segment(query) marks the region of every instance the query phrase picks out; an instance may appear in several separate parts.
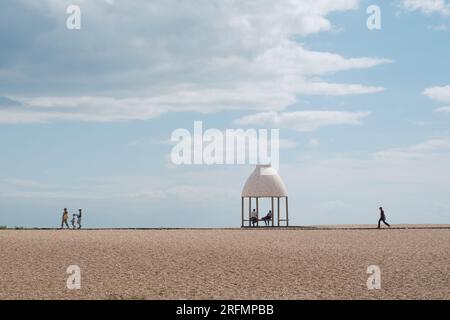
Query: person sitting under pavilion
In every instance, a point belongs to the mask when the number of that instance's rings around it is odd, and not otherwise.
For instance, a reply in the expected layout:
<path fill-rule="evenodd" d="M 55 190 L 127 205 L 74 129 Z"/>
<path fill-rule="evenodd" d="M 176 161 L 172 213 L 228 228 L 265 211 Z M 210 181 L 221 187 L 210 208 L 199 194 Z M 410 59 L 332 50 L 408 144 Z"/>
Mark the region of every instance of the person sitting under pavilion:
<path fill-rule="evenodd" d="M 250 220 L 252 224 L 252 226 L 255 226 L 256 223 L 257 225 L 258 221 L 258 215 L 255 209 L 253 209 L 253 211 L 251 213 Z"/>
<path fill-rule="evenodd" d="M 273 215 L 271 210 L 270 209 L 266 216 L 261 219 L 263 222 L 264 220 L 265 225 L 268 226 L 270 225 L 270 220 L 271 222 L 272 218 Z"/>

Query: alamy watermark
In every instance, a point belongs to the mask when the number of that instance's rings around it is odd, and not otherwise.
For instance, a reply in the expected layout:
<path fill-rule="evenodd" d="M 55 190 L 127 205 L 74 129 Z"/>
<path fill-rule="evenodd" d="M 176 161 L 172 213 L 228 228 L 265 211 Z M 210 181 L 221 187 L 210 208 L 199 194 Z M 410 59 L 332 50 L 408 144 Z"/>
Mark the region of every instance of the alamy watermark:
<path fill-rule="evenodd" d="M 69 15 L 66 20 L 66 25 L 67 29 L 72 30 L 80 30 L 81 28 L 81 8 L 77 5 L 69 5 L 66 10 L 66 13 Z"/>
<path fill-rule="evenodd" d="M 366 283 L 369 290 L 377 289 L 381 289 L 381 270 L 379 266 L 375 265 L 371 265 L 367 267 L 367 269 L 366 273 L 371 275 L 368 278 Z"/>
<path fill-rule="evenodd" d="M 178 165 L 239 165 L 243 164 L 264 165 L 270 165 L 277 171 L 279 167 L 279 129 L 227 129 L 224 131 L 212 128 L 203 131 L 203 125 L 202 121 L 195 121 L 193 133 L 186 129 L 181 128 L 174 130 L 171 136 L 171 142 L 176 143 L 171 152 L 171 160 L 173 164 Z"/>
<path fill-rule="evenodd" d="M 369 30 L 381 30 L 381 10 L 379 6 L 377 5 L 371 5 L 367 7 L 366 12 L 369 15 L 366 22 L 366 25 Z"/>
<path fill-rule="evenodd" d="M 66 273 L 70 275 L 67 279 L 66 281 L 66 285 L 67 289 L 72 290 L 77 290 L 81 289 L 81 270 L 79 266 L 77 265 L 71 265 L 66 269 Z"/>
<path fill-rule="evenodd" d="M 75 5 L 71 4 L 66 9 L 66 14 L 70 15 L 66 18 L 66 25 L 67 29 L 72 30 L 81 30 L 81 9 L 79 5 Z M 366 25 L 369 30 L 381 30 L 381 8 L 377 5 L 369 5 L 366 10 L 366 14 L 369 15 L 366 21 Z"/>

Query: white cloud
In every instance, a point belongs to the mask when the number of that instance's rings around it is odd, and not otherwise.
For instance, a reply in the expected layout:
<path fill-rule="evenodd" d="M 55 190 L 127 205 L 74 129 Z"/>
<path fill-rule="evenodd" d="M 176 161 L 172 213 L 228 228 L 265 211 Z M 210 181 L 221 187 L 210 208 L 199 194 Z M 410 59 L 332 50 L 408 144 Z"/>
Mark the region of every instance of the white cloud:
<path fill-rule="evenodd" d="M 229 183 L 218 185 L 216 181 L 227 181 L 231 171 L 226 169 L 214 171 L 211 175 L 211 170 L 197 171 L 190 167 L 184 167 L 185 170 L 177 171 L 163 175 L 145 176 L 122 176 L 102 177 L 86 179 L 76 179 L 69 184 L 56 182 L 52 183 L 31 180 L 5 179 L 0 180 L 0 198 L 43 199 L 61 199 L 106 200 L 116 199 L 134 200 L 146 200 L 157 201 L 178 200 L 182 202 L 208 203 L 220 201 L 228 201 L 238 194 L 237 188 L 231 188 Z"/>
<path fill-rule="evenodd" d="M 71 120 L 91 122 L 104 122 L 153 119 L 165 113 L 172 112 L 190 112 L 209 113 L 227 110 L 283 110 L 286 106 L 296 103 L 296 94 L 325 95 L 335 96 L 367 94 L 380 92 L 385 90 L 381 87 L 368 86 L 351 84 L 342 84 L 319 82 L 293 82 L 281 80 L 277 83 L 243 84 L 240 88 L 216 89 L 181 90 L 165 95 L 157 95 L 150 97 L 120 98 L 96 96 L 52 97 L 14 97 L 15 101 L 20 101 L 21 107 L 0 109 L 0 123 L 21 123 L 44 122 L 59 120 Z"/>
<path fill-rule="evenodd" d="M 450 114 L 450 106 L 445 106 L 443 107 L 442 107 L 435 109 L 435 112 L 442 113 Z"/>
<path fill-rule="evenodd" d="M 297 144 L 294 140 L 288 139 L 280 139 L 279 141 L 279 145 L 281 149 L 291 149 L 296 147 L 297 145 Z M 267 144 L 265 145 L 269 145 L 268 143 L 271 141 L 267 141 Z"/>
<path fill-rule="evenodd" d="M 425 142 L 418 144 L 409 147 L 409 150 L 415 152 L 433 152 L 446 151 L 450 151 L 450 140 L 446 139 L 432 139 Z"/>
<path fill-rule="evenodd" d="M 147 147 L 152 145 L 163 146 L 171 146 L 175 144 L 175 142 L 174 142 L 169 139 L 162 139 L 149 138 L 145 139 L 136 139 L 129 142 L 126 145 L 130 147 Z"/>
<path fill-rule="evenodd" d="M 427 159 L 433 157 L 437 154 L 444 153 L 450 153 L 450 139 L 445 139 L 440 138 L 438 139 L 431 139 L 422 143 L 411 146 L 404 148 L 397 148 L 380 151 L 373 154 L 374 158 L 378 160 L 393 162 L 398 162 L 416 160 Z"/>
<path fill-rule="evenodd" d="M 255 59 L 254 63 L 256 68 L 263 71 L 276 72 L 284 76 L 295 75 L 309 75 L 316 76 L 333 73 L 340 71 L 369 68 L 383 64 L 393 62 L 392 60 L 375 58 L 345 58 L 340 55 L 334 53 L 310 51 L 296 43 L 291 41 L 285 41 L 276 47 L 269 49 Z"/>
<path fill-rule="evenodd" d="M 350 95 L 355 95 L 376 93 L 384 91 L 384 87 L 374 86 L 368 86 L 357 84 L 340 84 L 336 83 L 314 82 L 309 82 L 307 83 L 302 83 L 298 85 L 298 92 L 303 94 L 320 95 L 329 95 L 333 96 Z"/>
<path fill-rule="evenodd" d="M 317 139 L 313 138 L 308 141 L 308 146 L 313 147 L 315 147 L 319 145 L 320 143 L 321 142 Z"/>
<path fill-rule="evenodd" d="M 450 4 L 445 0 L 403 0 L 402 3 L 404 8 L 411 11 L 420 11 L 426 14 L 438 13 L 442 15 L 446 16 L 450 15 Z"/>
<path fill-rule="evenodd" d="M 442 24 L 438 25 L 435 25 L 427 27 L 431 30 L 436 31 L 443 31 L 445 32 L 450 31 L 450 29 L 448 25 L 446 24 Z"/>
<path fill-rule="evenodd" d="M 292 41 L 294 37 L 333 30 L 327 17 L 330 13 L 358 9 L 358 0 L 282 1 L 261 0 L 257 5 L 252 1 L 222 1 L 215 3 L 209 1 L 183 2 L 167 0 L 145 3 L 130 0 L 126 2 L 106 2 L 80 1 L 83 14 L 83 36 L 68 38 L 67 30 L 57 28 L 41 31 L 38 26 L 26 34 L 30 37 L 25 45 L 30 46 L 39 38 L 39 47 L 26 47 L 27 55 L 6 51 L 13 63 L 0 73 L 8 76 L 8 84 L 17 80 L 15 97 L 24 106 L 11 109 L 0 108 L 0 123 L 21 123 L 63 120 L 92 121 L 117 121 L 153 119 L 167 112 L 215 112 L 233 109 L 237 110 L 280 111 L 297 101 L 302 94 L 340 95 L 368 94 L 383 91 L 383 87 L 358 84 L 334 83 L 329 77 L 337 72 L 366 69 L 392 62 L 387 59 L 372 57 L 345 57 L 333 52 L 320 52 L 308 49 L 301 43 Z M 32 2 L 18 2 L 23 6 L 32 6 L 38 17 L 52 20 L 50 26 L 60 19 L 66 5 L 64 1 L 47 0 L 38 5 Z M 41 57 L 41 47 L 47 47 L 48 55 Z M 27 25 L 25 21 L 15 21 L 10 23 Z M 23 92 L 23 87 L 35 92 Z"/>
<path fill-rule="evenodd" d="M 356 112 L 334 111 L 298 111 L 296 112 L 266 112 L 245 116 L 234 121 L 236 124 L 245 126 L 249 125 L 268 126 L 278 128 L 286 128 L 304 132 L 309 131 L 313 131 L 323 126 L 336 125 L 360 125 L 363 119 L 369 116 L 370 112 Z"/>
<path fill-rule="evenodd" d="M 423 91 L 423 94 L 429 98 L 440 102 L 450 102 L 450 85 L 446 85 L 448 86 L 437 86 L 428 88 Z"/>
<path fill-rule="evenodd" d="M 430 126 L 436 123 L 432 121 L 413 120 L 411 120 L 410 123 L 415 126 L 423 127 Z"/>
<path fill-rule="evenodd" d="M 224 187 L 210 186 L 184 185 L 180 185 L 178 186 L 174 186 L 163 190 L 159 188 L 149 189 L 145 189 L 136 193 L 129 195 L 131 198 L 152 199 L 178 199 L 184 202 L 194 202 L 192 203 L 211 202 L 226 197 L 227 193 Z"/>

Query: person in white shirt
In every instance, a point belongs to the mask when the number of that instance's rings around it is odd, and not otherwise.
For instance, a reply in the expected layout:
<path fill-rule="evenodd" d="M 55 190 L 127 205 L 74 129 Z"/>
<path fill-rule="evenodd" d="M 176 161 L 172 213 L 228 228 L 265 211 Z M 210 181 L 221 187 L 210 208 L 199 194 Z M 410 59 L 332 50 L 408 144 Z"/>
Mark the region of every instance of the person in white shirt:
<path fill-rule="evenodd" d="M 252 209 L 254 210 L 252 211 L 250 216 L 250 220 L 253 226 L 255 226 L 255 225 L 258 221 L 258 215 L 256 211 L 256 209 Z"/>

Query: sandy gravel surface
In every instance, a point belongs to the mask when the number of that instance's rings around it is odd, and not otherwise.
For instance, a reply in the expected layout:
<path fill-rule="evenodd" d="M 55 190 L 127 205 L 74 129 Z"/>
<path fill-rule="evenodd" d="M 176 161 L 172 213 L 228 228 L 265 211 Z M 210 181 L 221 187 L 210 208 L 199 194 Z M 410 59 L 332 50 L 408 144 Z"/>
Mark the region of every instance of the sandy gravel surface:
<path fill-rule="evenodd" d="M 450 299 L 450 229 L 401 230 L 148 230 L 60 231 L 0 230 L 0 299 L 227 299 L 442 299 Z M 70 265 L 78 265 L 81 269 L 81 290 L 68 290 L 66 286 L 66 268 Z M 366 284 L 368 276 L 365 271 L 369 265 L 378 265 L 381 269 L 382 288 L 378 290 L 368 290 Z"/>

